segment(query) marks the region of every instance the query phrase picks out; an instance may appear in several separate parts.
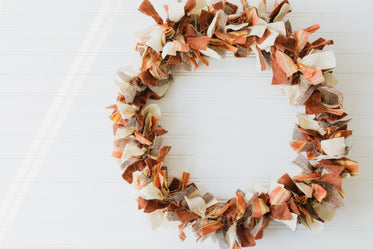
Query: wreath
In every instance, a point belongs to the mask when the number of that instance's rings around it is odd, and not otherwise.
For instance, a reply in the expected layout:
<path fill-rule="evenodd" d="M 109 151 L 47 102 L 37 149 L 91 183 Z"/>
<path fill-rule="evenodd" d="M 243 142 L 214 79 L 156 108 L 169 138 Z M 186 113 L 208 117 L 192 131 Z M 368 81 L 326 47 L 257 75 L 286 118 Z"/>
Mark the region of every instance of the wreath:
<path fill-rule="evenodd" d="M 235 248 L 255 246 L 257 240 L 262 238 L 264 230 L 272 220 L 282 222 L 295 231 L 298 224 L 302 224 L 312 232 L 320 232 L 324 222 L 332 219 L 338 207 L 342 206 L 344 195 L 341 185 L 342 178 L 358 175 L 358 163 L 346 157 L 350 148 L 344 140 L 353 133 L 347 127 L 349 120 L 343 108 L 343 95 L 333 87 L 338 83 L 332 72 L 336 65 L 335 54 L 330 50 L 322 50 L 334 41 L 321 38 L 309 42 L 309 36 L 320 28 L 316 25 L 293 32 L 289 21 L 283 19 L 292 10 L 288 1 L 276 2 L 273 11 L 267 12 L 266 0 L 241 0 L 242 10 L 236 5 L 222 0 L 208 6 L 205 0 L 188 0 L 185 4 L 178 2 L 164 7 L 169 16 L 165 22 L 148 0 L 144 0 L 138 10 L 153 18 L 156 24 L 149 29 L 136 33 L 140 38 L 135 49 L 141 54 L 141 65 L 138 72 L 127 66 L 118 70 L 115 81 L 120 90 L 115 105 L 109 106 L 114 110 L 110 117 L 113 122 L 114 140 L 113 156 L 117 158 L 123 171 L 122 178 L 137 189 L 138 208 L 149 214 L 152 227 L 157 227 L 166 222 L 178 222 L 179 238 L 184 241 L 187 230 L 198 239 L 214 236 L 222 248 Z M 295 126 L 290 145 L 298 155 L 293 162 L 302 168 L 302 174 L 293 177 L 285 174 L 267 188 L 254 188 L 246 193 L 238 189 L 234 197 L 222 204 L 210 193 L 201 194 L 196 185 L 189 182 L 189 173 L 184 172 L 181 178 L 169 177 L 164 162 L 171 146 L 162 146 L 162 136 L 168 132 L 160 125 L 161 112 L 157 104 L 147 104 L 149 99 L 158 100 L 166 93 L 174 69 L 196 70 L 200 64 L 210 65 L 207 58 L 221 59 L 228 50 L 236 57 L 245 57 L 254 52 L 262 71 L 272 67 L 272 85 L 282 85 L 291 105 L 305 106 L 305 113 L 297 113 L 298 122 Z"/>

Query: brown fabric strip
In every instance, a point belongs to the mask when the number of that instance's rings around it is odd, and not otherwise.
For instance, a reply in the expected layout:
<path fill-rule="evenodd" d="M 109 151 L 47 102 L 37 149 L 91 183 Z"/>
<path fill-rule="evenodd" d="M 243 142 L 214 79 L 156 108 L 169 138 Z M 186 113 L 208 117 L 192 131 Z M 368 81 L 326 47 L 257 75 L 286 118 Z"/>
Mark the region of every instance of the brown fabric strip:
<path fill-rule="evenodd" d="M 323 109 L 321 95 L 320 91 L 316 90 L 317 91 L 314 91 L 310 97 L 304 104 L 306 107 L 306 114 L 319 114 L 324 112 L 324 107 Z"/>
<path fill-rule="evenodd" d="M 275 43 L 276 48 L 280 49 L 284 49 L 288 50 L 292 52 L 296 52 L 296 39 L 295 39 L 291 37 L 287 37 L 280 35 L 276 38 Z"/>
<path fill-rule="evenodd" d="M 144 0 L 138 9 L 138 10 L 146 15 L 147 15 L 153 18 L 157 24 L 163 24 L 163 19 L 159 16 L 158 12 L 154 9 L 153 5 L 151 4 L 149 0 Z"/>
<path fill-rule="evenodd" d="M 286 74 L 282 69 L 278 63 L 276 57 L 276 50 L 273 46 L 272 49 L 272 68 L 273 74 L 272 81 L 272 85 L 279 85 L 284 84 L 287 82 L 287 78 Z"/>
<path fill-rule="evenodd" d="M 180 209 L 176 209 L 175 212 L 177 216 L 182 223 L 185 223 L 190 221 L 199 219 L 199 216 L 196 214 L 183 208 L 178 208 Z"/>
<path fill-rule="evenodd" d="M 281 204 L 283 205 L 274 205 L 270 207 L 270 217 L 271 219 L 286 220 L 291 220 L 292 218 L 292 216 L 288 207 L 286 204 Z"/>
<path fill-rule="evenodd" d="M 250 229 L 247 227 L 242 223 L 241 223 L 237 225 L 237 236 L 241 246 L 244 247 L 251 247 L 256 245 L 255 237 L 250 233 Z"/>
<path fill-rule="evenodd" d="M 131 184 L 133 181 L 133 174 L 134 172 L 143 170 L 145 168 L 145 164 L 144 160 L 140 159 L 132 163 L 126 167 L 122 175 L 122 178 L 126 181 Z"/>
<path fill-rule="evenodd" d="M 163 209 L 167 207 L 169 204 L 168 202 L 161 200 L 147 200 L 141 197 L 138 197 L 138 208 L 139 210 L 144 209 L 144 213 L 151 213 L 159 209 Z"/>
<path fill-rule="evenodd" d="M 157 84 L 157 80 L 153 77 L 149 71 L 150 70 L 145 70 L 147 71 L 141 71 L 143 72 L 139 73 L 137 77 L 140 79 L 142 84 L 152 86 L 156 86 Z"/>
<path fill-rule="evenodd" d="M 210 38 L 207 36 L 202 36 L 200 37 L 191 37 L 187 38 L 187 42 L 190 46 L 191 48 L 199 50 L 206 50 L 207 48 L 208 42 L 209 44 Z"/>
<path fill-rule="evenodd" d="M 278 183 L 283 184 L 285 188 L 289 190 L 294 192 L 299 195 L 303 195 L 301 191 L 295 184 L 290 176 L 286 173 L 280 179 L 279 177 Z"/>
<path fill-rule="evenodd" d="M 270 17 L 270 22 L 274 22 L 273 21 L 279 13 L 282 7 L 285 3 L 289 4 L 288 0 L 285 0 L 281 2 L 271 13 L 269 17 Z"/>
<path fill-rule="evenodd" d="M 188 13 L 195 8 L 197 4 L 196 0 L 188 0 L 185 5 L 184 9 L 186 13 Z"/>
<path fill-rule="evenodd" d="M 202 27 L 203 29 L 209 26 L 214 18 L 214 13 L 204 10 L 203 11 L 202 9 L 201 14 L 199 17 L 198 22 Z"/>

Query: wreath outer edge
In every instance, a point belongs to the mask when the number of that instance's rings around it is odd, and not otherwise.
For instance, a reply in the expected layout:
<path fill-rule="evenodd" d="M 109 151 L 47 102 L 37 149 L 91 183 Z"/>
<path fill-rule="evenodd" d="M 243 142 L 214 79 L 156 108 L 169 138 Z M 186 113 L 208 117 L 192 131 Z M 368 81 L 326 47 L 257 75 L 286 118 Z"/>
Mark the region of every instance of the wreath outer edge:
<path fill-rule="evenodd" d="M 115 104 L 107 108 L 114 109 L 110 117 L 113 122 L 114 144 L 113 155 L 121 165 L 123 179 L 138 189 L 138 208 L 149 214 L 152 225 L 155 228 L 166 222 L 178 222 L 179 238 L 185 241 L 187 229 L 199 240 L 214 235 L 221 248 L 237 248 L 255 246 L 257 240 L 262 238 L 264 230 L 272 220 L 283 222 L 295 231 L 299 223 L 315 233 L 322 231 L 323 223 L 332 219 L 337 209 L 343 205 L 342 178 L 359 176 L 358 163 L 346 157 L 350 148 L 344 140 L 353 133 L 347 127 L 350 120 L 343 108 L 343 95 L 333 87 L 338 83 L 332 72 L 337 63 L 333 51 L 323 49 L 327 46 L 334 42 L 322 38 L 309 42 L 310 35 L 321 28 L 317 25 L 293 32 L 289 21 L 284 19 L 291 10 L 288 0 L 276 3 L 270 14 L 265 1 L 241 0 L 242 12 L 238 12 L 239 6 L 223 0 L 207 6 L 206 0 L 187 0 L 186 4 L 179 2 L 164 7 L 168 15 L 166 23 L 148 0 L 144 0 L 138 10 L 153 18 L 156 24 L 149 29 L 137 32 L 139 39 L 136 49 L 142 57 L 140 69 L 136 71 L 129 67 L 119 69 L 114 80 L 120 91 Z M 295 126 L 290 146 L 299 156 L 292 162 L 302 168 L 302 174 L 293 177 L 285 174 L 267 188 L 257 187 L 245 193 L 238 189 L 233 198 L 223 203 L 209 193 L 201 194 L 194 183 L 189 182 L 190 173 L 184 172 L 181 178 L 169 177 L 164 162 L 171 147 L 162 145 L 162 136 L 168 132 L 160 125 L 161 111 L 157 104 L 147 104 L 149 99 L 159 100 L 165 94 L 172 79 L 172 69 L 196 70 L 200 64 L 210 65 L 207 58 L 222 59 L 227 51 L 233 53 L 235 57 L 246 57 L 253 51 L 261 70 L 273 69 L 272 85 L 283 85 L 283 92 L 288 96 L 290 105 L 305 106 L 305 113 L 297 113 L 298 122 Z"/>

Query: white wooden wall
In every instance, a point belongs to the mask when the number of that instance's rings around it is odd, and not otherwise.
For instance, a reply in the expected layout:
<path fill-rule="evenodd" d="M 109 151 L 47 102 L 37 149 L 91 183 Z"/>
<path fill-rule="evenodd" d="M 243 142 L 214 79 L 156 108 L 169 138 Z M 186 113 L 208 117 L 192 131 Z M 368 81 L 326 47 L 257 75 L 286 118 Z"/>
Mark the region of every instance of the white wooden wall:
<path fill-rule="evenodd" d="M 119 67 L 131 64 L 137 67 L 139 59 L 134 49 L 136 40 L 130 35 L 132 31 L 153 23 L 151 19 L 136 12 L 141 0 L 2 0 L 1 4 L 0 25 L 0 248 L 57 249 L 125 249 L 218 248 L 210 245 L 196 244 L 192 241 L 179 242 L 176 231 L 169 229 L 151 230 L 146 222 L 146 216 L 138 211 L 132 189 L 122 180 L 119 168 L 111 157 L 112 139 L 111 122 L 107 117 L 111 111 L 103 109 L 114 102 L 117 90 L 112 82 L 113 73 Z M 255 58 L 237 59 L 229 56 L 222 61 L 211 61 L 211 68 L 202 68 L 194 73 L 176 72 L 174 84 L 160 104 L 163 111 L 162 123 L 169 131 L 165 143 L 174 146 L 167 163 L 172 174 L 180 175 L 183 170 L 190 172 L 202 191 L 209 191 L 222 199 L 232 197 L 237 188 L 248 189 L 252 183 L 265 184 L 287 172 L 293 172 L 297 169 L 290 162 L 296 157 L 288 145 L 295 120 L 295 109 L 289 106 L 279 87 L 270 86 L 271 72 L 257 72 Z M 372 2 L 362 0 L 292 0 L 293 12 L 290 16 L 295 30 L 320 23 L 321 29 L 318 35 L 334 40 L 338 65 L 336 73 L 340 83 L 337 87 L 344 93 L 346 110 L 353 119 L 350 127 L 356 132 L 350 141 L 353 145 L 350 157 L 360 162 L 361 177 L 345 180 L 344 187 L 346 193 L 345 206 L 339 210 L 334 220 L 327 224 L 322 234 L 312 235 L 302 226 L 295 234 L 280 224 L 271 224 L 256 248 L 356 248 L 363 249 L 373 248 L 371 233 L 373 221 L 372 211 L 373 169 L 373 94 L 372 71 L 373 41 Z M 153 0 L 159 8 L 169 1 Z"/>

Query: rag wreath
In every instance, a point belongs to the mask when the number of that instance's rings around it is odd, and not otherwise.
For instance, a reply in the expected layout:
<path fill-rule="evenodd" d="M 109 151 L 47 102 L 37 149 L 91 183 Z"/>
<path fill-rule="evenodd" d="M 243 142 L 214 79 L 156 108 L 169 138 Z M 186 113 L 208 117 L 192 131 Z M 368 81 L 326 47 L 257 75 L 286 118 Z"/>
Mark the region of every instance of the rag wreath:
<path fill-rule="evenodd" d="M 142 58 L 140 68 L 137 72 L 128 67 L 119 69 L 115 81 L 120 90 L 110 118 L 114 122 L 113 127 L 115 137 L 113 155 L 121 164 L 123 179 L 138 189 L 138 208 L 149 214 L 152 225 L 156 227 L 166 222 L 178 222 L 179 238 L 184 241 L 187 230 L 198 239 L 213 236 L 222 248 L 236 248 L 254 246 L 271 220 L 283 222 L 295 231 L 300 223 L 313 232 L 320 232 L 324 222 L 332 219 L 337 208 L 343 204 L 342 178 L 358 175 L 358 163 L 346 157 L 350 147 L 346 145 L 345 138 L 351 135 L 352 131 L 347 129 L 349 119 L 342 106 L 343 95 L 333 87 L 338 83 L 332 72 L 336 65 L 335 54 L 330 50 L 323 51 L 325 46 L 332 45 L 333 41 L 320 38 L 312 42 L 308 41 L 310 35 L 320 28 L 316 25 L 293 32 L 289 21 L 283 20 L 291 10 L 288 0 L 275 4 L 272 12 L 267 12 L 266 0 L 241 0 L 242 10 L 236 5 L 222 0 L 208 6 L 205 0 L 188 0 L 185 4 L 178 2 L 164 7 L 168 15 L 166 23 L 148 0 L 144 0 L 138 10 L 153 18 L 157 24 L 136 34 L 141 38 L 136 47 Z M 183 173 L 181 178 L 168 176 L 164 161 L 171 148 L 167 146 L 162 147 L 162 136 L 168 132 L 159 124 L 161 113 L 157 104 L 147 104 L 149 99 L 158 100 L 165 94 L 169 86 L 173 69 L 196 70 L 200 63 L 209 65 L 207 58 L 221 59 L 227 50 L 237 57 L 246 57 L 250 52 L 254 52 L 262 71 L 271 67 L 273 72 L 272 85 L 282 85 L 291 105 L 305 105 L 305 112 L 297 114 L 297 121 L 290 146 L 300 155 L 293 162 L 302 168 L 302 174 L 293 177 L 285 174 L 267 188 L 254 188 L 246 193 L 238 190 L 233 198 L 224 203 L 219 202 L 211 193 L 201 194 L 194 183 L 188 182 L 189 173 Z"/>

